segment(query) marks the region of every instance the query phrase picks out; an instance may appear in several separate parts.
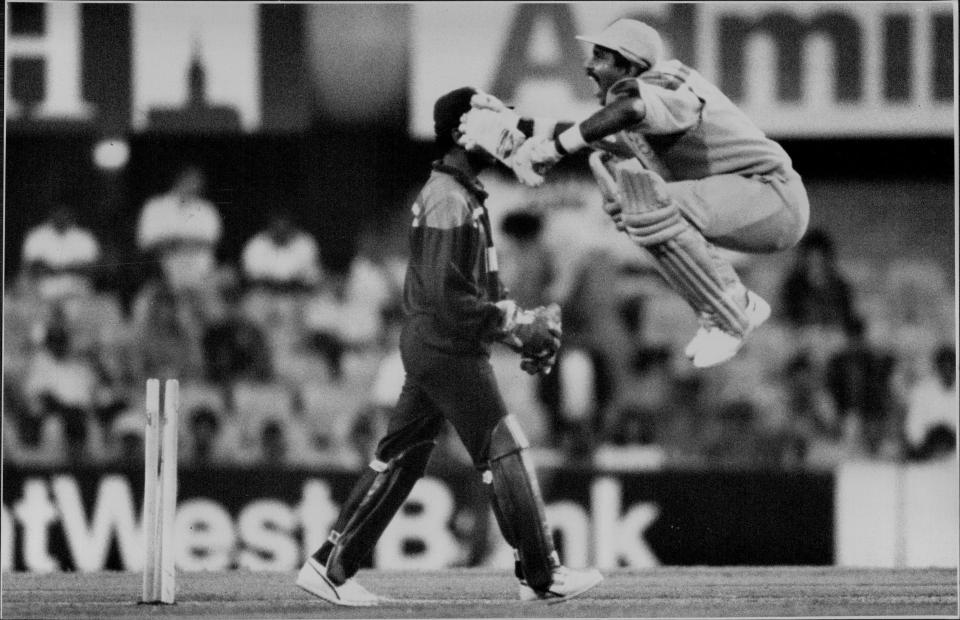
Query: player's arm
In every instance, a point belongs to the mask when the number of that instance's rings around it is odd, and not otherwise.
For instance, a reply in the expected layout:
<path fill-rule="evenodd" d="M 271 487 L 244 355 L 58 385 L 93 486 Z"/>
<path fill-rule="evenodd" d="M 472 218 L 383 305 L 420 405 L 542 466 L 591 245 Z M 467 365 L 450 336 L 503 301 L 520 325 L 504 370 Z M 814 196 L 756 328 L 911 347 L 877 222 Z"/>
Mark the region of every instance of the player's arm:
<path fill-rule="evenodd" d="M 566 127 L 559 125 L 554 140 L 546 145 L 548 152 L 551 148 L 561 156 L 581 150 L 589 144 L 626 129 L 636 128 L 646 134 L 670 134 L 683 132 L 698 124 L 704 102 L 677 77 L 670 74 L 658 72 L 653 75 L 621 80 L 612 86 L 608 94 L 608 103 L 598 111 L 579 123 Z"/>

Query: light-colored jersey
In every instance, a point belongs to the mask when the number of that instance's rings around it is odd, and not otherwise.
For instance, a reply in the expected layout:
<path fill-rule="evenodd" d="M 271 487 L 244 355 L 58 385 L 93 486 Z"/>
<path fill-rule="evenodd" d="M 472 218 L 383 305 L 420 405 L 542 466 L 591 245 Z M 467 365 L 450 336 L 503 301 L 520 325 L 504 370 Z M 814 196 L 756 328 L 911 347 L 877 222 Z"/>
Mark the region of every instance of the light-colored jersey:
<path fill-rule="evenodd" d="M 721 174 L 755 175 L 768 173 L 778 169 L 792 169 L 792 162 L 782 147 L 763 133 L 728 97 L 696 71 L 673 59 L 659 63 L 638 77 L 620 80 L 610 88 L 606 102 L 625 97 L 641 97 L 646 107 L 646 117 L 635 125 L 593 145 L 621 156 L 627 155 L 645 141 L 668 170 L 673 180 L 693 180 Z"/>

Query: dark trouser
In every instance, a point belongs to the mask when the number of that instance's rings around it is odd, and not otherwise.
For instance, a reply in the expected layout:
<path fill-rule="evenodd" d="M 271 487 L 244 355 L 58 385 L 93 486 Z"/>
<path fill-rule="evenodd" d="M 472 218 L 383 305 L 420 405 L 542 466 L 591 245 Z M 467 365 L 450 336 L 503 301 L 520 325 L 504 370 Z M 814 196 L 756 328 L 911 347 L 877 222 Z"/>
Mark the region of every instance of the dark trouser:
<path fill-rule="evenodd" d="M 526 444 L 521 432 L 513 424 L 509 429 L 500 422 L 508 415 L 488 357 L 485 353 L 447 353 L 425 345 L 409 330 L 404 330 L 401 340 L 401 353 L 406 373 L 406 379 L 386 433 L 377 446 L 375 460 L 357 483 L 343 507 L 329 539 L 312 557 L 327 567 L 327 574 L 335 583 L 342 583 L 356 572 L 416 482 L 424 473 L 432 447 L 446 420 L 453 425 L 477 468 L 483 472 L 494 503 L 497 519 L 507 541 L 518 550 L 518 576 L 526 577 L 532 587 L 547 587 L 556 556 L 544 516 L 538 485 L 531 465 L 523 454 Z M 491 454 L 491 440 L 495 436 L 497 441 Z"/>
<path fill-rule="evenodd" d="M 413 341 L 417 336 L 405 330 L 401 338 L 401 354 L 406 374 L 406 380 L 389 423 L 386 436 L 379 442 L 375 456 L 386 463 L 409 447 L 425 440 L 434 440 L 441 430 L 445 420 L 451 423 L 475 464 L 480 467 L 486 462 L 491 430 L 508 414 L 487 355 L 483 354 L 451 354 Z"/>

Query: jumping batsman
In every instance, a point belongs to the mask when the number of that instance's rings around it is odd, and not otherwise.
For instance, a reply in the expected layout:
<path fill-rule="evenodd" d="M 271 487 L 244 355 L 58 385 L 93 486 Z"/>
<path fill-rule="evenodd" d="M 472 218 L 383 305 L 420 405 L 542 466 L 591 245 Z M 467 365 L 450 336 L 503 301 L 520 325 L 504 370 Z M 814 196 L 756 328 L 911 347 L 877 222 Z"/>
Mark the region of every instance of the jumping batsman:
<path fill-rule="evenodd" d="M 374 606 L 381 600 L 354 580 L 354 576 L 419 478 L 423 476 L 437 437 L 447 420 L 452 424 L 469 453 L 489 493 L 496 518 L 504 538 L 514 548 L 516 577 L 520 580 L 520 599 L 530 601 L 562 601 L 597 585 L 603 578 L 596 569 L 576 570 L 562 566 L 555 551 L 527 441 L 515 418 L 507 413 L 489 361 L 489 346 L 499 341 L 521 353 L 521 368 L 531 374 L 549 372 L 557 356 L 561 332 L 558 305 L 526 310 L 503 298 L 483 188 L 476 175 L 495 160 L 480 149 L 469 153 L 457 143 L 459 118 L 470 109 L 475 88 L 460 88 L 438 99 L 434 108 L 436 143 L 443 153 L 413 205 L 409 261 L 403 295 L 405 317 L 400 346 L 406 377 L 385 436 L 379 442 L 373 459 L 348 496 L 326 542 L 305 562 L 295 583 L 303 589 L 334 604 L 349 606 Z"/>
<path fill-rule="evenodd" d="M 660 35 L 644 22 L 621 18 L 597 35 L 576 37 L 594 45 L 585 72 L 597 84 L 597 95 L 604 107 L 578 124 L 564 123 L 542 118 L 522 118 L 494 97 L 483 93 L 474 99 L 472 111 L 463 118 L 461 143 L 468 148 L 483 147 L 513 169 L 520 181 L 534 187 L 544 182 L 544 173 L 565 155 L 590 147 L 598 150 L 589 156 L 590 167 L 602 190 L 605 210 L 631 239 L 654 256 L 664 277 L 697 312 L 700 327 L 685 351 L 697 367 L 710 367 L 732 358 L 742 346 L 745 337 L 771 315 L 768 303 L 744 286 L 730 263 L 717 253 L 717 247 L 752 253 L 776 252 L 790 248 L 804 235 L 809 219 L 809 204 L 804 186 L 783 147 L 765 136 L 725 95 L 699 73 L 676 60 L 664 60 Z"/>

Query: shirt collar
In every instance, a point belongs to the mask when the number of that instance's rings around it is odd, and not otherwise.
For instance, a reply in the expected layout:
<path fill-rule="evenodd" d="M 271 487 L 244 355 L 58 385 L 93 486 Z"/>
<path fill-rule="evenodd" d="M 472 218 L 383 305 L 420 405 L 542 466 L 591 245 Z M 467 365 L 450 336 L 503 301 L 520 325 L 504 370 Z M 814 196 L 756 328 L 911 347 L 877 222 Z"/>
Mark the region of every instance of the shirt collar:
<path fill-rule="evenodd" d="M 483 203 L 488 195 L 479 179 L 469 175 L 460 169 L 455 167 L 444 164 L 441 160 L 437 160 L 432 163 L 433 170 L 451 175 L 463 186 L 469 191 L 476 196 L 479 201 Z"/>

